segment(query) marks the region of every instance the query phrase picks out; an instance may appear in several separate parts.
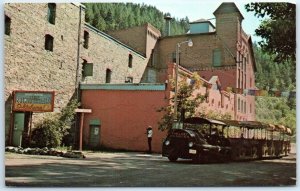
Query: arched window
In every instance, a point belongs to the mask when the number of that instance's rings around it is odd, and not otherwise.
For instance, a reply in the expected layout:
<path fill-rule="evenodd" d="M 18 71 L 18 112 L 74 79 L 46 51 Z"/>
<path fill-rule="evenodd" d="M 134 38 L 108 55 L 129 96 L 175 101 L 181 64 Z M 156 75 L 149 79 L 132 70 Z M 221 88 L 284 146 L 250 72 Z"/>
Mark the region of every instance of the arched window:
<path fill-rule="evenodd" d="M 47 34 L 46 36 L 45 34 L 45 49 L 51 51 L 53 51 L 53 43 L 54 39 L 51 35 Z"/>
<path fill-rule="evenodd" d="M 55 24 L 56 10 L 56 4 L 54 3 L 48 3 L 48 18 L 47 18 L 49 23 L 54 24 Z"/>
<path fill-rule="evenodd" d="M 5 33 L 6 35 L 10 35 L 11 29 L 10 31 L 11 21 L 10 16 L 9 18 L 6 14 L 5 16 Z"/>
<path fill-rule="evenodd" d="M 132 68 L 132 64 L 133 58 L 131 54 L 129 54 L 128 63 L 128 67 L 131 68 Z"/>
<path fill-rule="evenodd" d="M 87 49 L 88 49 L 89 41 L 89 33 L 86 31 L 84 31 L 84 40 L 83 47 Z"/>

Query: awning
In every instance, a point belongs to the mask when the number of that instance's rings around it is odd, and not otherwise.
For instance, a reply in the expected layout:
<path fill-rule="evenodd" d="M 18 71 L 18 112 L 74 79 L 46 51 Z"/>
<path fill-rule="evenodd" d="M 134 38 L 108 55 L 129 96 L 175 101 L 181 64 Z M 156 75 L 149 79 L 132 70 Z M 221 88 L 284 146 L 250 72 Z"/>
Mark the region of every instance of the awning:
<path fill-rule="evenodd" d="M 100 126 L 101 125 L 101 121 L 98 119 L 92 119 L 89 121 L 89 125 L 99 125 Z"/>
<path fill-rule="evenodd" d="M 223 125 L 227 125 L 223 122 L 218 120 L 203 118 L 197 117 L 190 117 L 192 118 L 188 118 L 184 120 L 184 123 L 195 124 L 212 124 Z"/>

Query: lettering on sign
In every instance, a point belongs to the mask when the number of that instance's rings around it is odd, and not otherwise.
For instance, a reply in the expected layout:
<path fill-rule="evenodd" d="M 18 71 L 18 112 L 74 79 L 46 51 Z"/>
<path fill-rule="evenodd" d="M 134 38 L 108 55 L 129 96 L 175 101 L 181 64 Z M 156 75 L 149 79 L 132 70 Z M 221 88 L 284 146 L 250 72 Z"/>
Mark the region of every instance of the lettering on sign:
<path fill-rule="evenodd" d="M 39 112 L 52 112 L 54 107 L 54 93 L 53 91 L 49 92 L 45 91 L 15 91 L 14 94 L 13 110 L 16 111 L 20 111 Z"/>

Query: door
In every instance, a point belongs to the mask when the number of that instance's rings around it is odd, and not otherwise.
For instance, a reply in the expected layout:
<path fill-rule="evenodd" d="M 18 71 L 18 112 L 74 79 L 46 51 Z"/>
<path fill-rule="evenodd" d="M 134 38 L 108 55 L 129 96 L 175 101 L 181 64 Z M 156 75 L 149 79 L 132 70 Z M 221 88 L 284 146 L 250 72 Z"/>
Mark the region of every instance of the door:
<path fill-rule="evenodd" d="M 100 126 L 96 125 L 91 125 L 90 128 L 90 146 L 92 147 L 96 147 L 100 145 Z"/>
<path fill-rule="evenodd" d="M 14 113 L 14 122 L 13 139 L 13 146 L 21 146 L 22 144 L 22 134 L 24 129 L 25 119 L 25 113 Z"/>

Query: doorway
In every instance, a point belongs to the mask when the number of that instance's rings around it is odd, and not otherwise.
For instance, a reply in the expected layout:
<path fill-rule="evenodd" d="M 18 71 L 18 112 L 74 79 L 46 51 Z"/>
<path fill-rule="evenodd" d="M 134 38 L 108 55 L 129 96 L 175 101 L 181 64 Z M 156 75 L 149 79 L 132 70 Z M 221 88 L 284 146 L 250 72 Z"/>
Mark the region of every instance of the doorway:
<path fill-rule="evenodd" d="M 90 147 L 94 148 L 100 146 L 100 130 L 101 130 L 99 125 L 90 125 L 90 138 L 89 143 Z"/>

